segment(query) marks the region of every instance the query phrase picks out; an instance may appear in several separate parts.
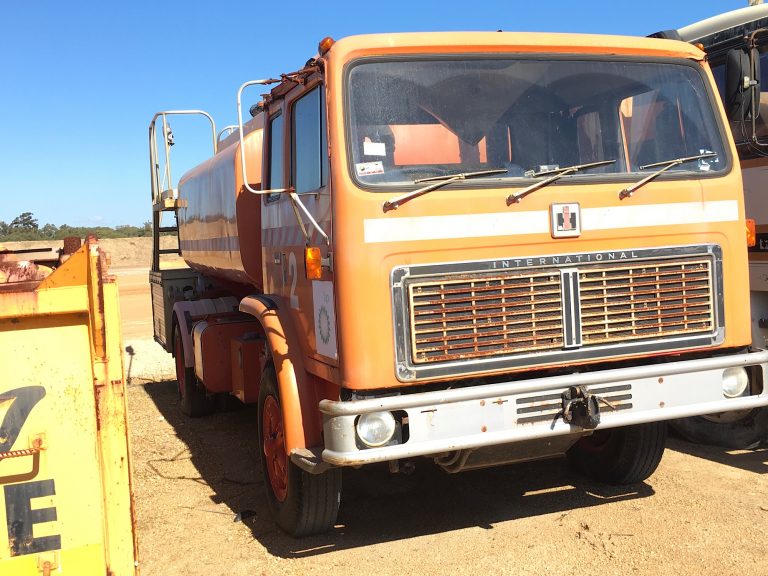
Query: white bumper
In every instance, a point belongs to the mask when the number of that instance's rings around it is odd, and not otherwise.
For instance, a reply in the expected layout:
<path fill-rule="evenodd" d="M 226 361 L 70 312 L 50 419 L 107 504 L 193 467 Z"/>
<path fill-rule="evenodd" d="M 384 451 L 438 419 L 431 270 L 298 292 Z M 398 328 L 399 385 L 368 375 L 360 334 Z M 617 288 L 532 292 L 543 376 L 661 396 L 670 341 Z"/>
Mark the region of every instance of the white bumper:
<path fill-rule="evenodd" d="M 722 392 L 723 370 L 730 367 L 755 367 L 762 375 L 762 382 L 768 381 L 768 350 L 751 353 L 575 374 L 356 401 L 320 401 L 320 409 L 323 414 L 325 446 L 322 456 L 324 461 L 336 465 L 356 465 L 562 435 L 581 433 L 585 429 L 563 422 L 561 394 L 570 386 L 582 386 L 607 401 L 601 403 L 601 419 L 598 429 L 624 426 L 711 413 L 752 408 L 768 405 L 768 391 L 764 388 L 760 394 L 727 399 Z M 360 414 L 383 410 L 406 412 L 408 436 L 404 443 L 365 449 L 356 438 L 355 421 Z"/>

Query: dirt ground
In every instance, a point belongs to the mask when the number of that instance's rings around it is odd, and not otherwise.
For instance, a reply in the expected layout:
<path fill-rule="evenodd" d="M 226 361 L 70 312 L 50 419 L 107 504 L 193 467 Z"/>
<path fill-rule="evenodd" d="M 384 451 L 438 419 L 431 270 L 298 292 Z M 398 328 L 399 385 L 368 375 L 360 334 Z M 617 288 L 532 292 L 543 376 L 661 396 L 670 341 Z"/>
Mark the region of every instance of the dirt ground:
<path fill-rule="evenodd" d="M 273 526 L 266 505 L 256 447 L 256 413 L 252 407 L 193 420 L 180 415 L 171 359 L 152 340 L 151 315 L 146 268 L 115 268 L 120 284 L 125 343 L 134 353 L 127 357 L 129 411 L 141 570 L 143 576 L 259 574 L 494 574 L 539 575 L 675 574 L 680 576 L 768 574 L 768 450 L 733 451 L 697 446 L 672 438 L 658 471 L 645 483 L 627 488 L 613 488 L 590 482 L 572 473 L 562 459 L 447 475 L 426 460 L 418 462 L 414 475 L 390 475 L 385 465 L 346 470 L 338 525 L 325 535 L 298 540 L 286 536 Z"/>

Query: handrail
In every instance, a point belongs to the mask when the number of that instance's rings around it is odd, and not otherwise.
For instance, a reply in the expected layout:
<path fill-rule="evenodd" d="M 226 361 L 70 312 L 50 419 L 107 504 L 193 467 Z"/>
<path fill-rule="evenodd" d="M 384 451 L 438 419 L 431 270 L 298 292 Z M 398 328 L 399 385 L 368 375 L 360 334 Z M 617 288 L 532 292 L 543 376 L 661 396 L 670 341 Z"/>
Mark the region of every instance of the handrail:
<path fill-rule="evenodd" d="M 247 191 L 257 194 L 261 194 L 264 192 L 252 188 L 249 183 L 247 176 L 247 168 L 245 158 L 245 151 L 244 134 L 242 114 L 242 93 L 246 87 L 256 85 L 266 85 L 278 82 L 281 80 L 268 78 L 270 79 L 264 79 L 248 81 L 242 84 L 238 90 L 237 95 L 237 109 L 239 136 L 241 151 L 241 168 L 243 177 L 244 185 Z"/>
<path fill-rule="evenodd" d="M 251 187 L 247 177 L 247 173 L 243 123 L 242 114 L 242 94 L 245 88 L 254 85 L 266 85 L 282 81 L 275 79 L 263 79 L 259 80 L 254 80 L 243 83 L 238 90 L 237 95 L 237 108 L 239 135 L 241 154 L 240 154 L 244 188 L 249 192 L 260 195 L 279 193 L 287 193 L 292 203 L 293 211 L 308 246 L 310 242 L 310 236 L 302 219 L 299 213 L 299 209 L 304 213 L 317 232 L 324 238 L 326 245 L 330 245 L 330 239 L 297 195 L 293 187 L 281 189 L 263 190 L 257 190 Z M 288 75 L 283 75 L 284 79 Z"/>
<path fill-rule="evenodd" d="M 220 130 L 217 136 L 217 144 L 221 142 L 223 134 L 224 135 L 226 131 L 227 133 L 225 137 L 229 136 L 238 129 L 238 125 L 232 125 L 226 126 Z"/>
<path fill-rule="evenodd" d="M 159 185 L 160 175 L 159 176 L 158 151 L 156 133 L 156 122 L 158 118 L 162 118 L 164 142 L 165 162 L 164 181 L 167 181 L 169 189 L 173 186 L 171 167 L 170 152 L 172 133 L 167 120 L 167 116 L 174 115 L 201 115 L 208 119 L 211 125 L 213 152 L 215 155 L 217 151 L 217 136 L 215 123 L 211 115 L 202 110 L 168 110 L 155 113 L 150 123 L 149 128 L 150 164 L 151 176 L 151 192 L 153 204 L 155 204 L 161 200 L 160 196 L 162 192 Z"/>

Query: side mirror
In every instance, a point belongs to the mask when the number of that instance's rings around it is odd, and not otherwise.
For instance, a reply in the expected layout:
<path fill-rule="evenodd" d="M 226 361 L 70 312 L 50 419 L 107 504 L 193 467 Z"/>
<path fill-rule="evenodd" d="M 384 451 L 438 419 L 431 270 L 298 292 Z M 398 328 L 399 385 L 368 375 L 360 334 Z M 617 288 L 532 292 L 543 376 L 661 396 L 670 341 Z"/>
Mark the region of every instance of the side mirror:
<path fill-rule="evenodd" d="M 733 121 L 742 121 L 759 117 L 760 64 L 760 59 L 757 49 L 753 48 L 748 51 L 738 48 L 729 51 L 726 55 L 725 68 L 725 87 L 724 102 L 729 119 Z"/>

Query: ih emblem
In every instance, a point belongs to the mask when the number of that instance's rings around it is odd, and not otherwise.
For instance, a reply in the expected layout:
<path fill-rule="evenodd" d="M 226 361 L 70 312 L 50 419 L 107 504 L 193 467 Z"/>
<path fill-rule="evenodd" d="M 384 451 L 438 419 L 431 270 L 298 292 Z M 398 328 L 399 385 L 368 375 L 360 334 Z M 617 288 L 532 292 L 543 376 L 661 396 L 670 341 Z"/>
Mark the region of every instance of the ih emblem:
<path fill-rule="evenodd" d="M 580 208 L 578 203 L 570 203 L 566 204 L 551 204 L 551 229 L 552 237 L 556 238 L 565 237 L 577 237 L 581 235 L 581 221 Z"/>

